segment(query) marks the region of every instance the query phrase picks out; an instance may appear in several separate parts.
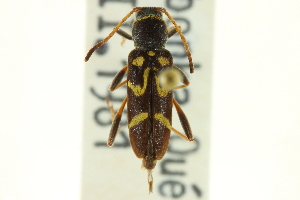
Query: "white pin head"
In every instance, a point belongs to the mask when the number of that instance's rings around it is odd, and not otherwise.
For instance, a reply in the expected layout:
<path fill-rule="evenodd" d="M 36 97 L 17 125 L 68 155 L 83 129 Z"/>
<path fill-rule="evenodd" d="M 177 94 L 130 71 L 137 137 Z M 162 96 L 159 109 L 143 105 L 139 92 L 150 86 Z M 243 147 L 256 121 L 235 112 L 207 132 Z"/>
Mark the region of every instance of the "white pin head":
<path fill-rule="evenodd" d="M 182 82 L 182 78 L 181 74 L 178 70 L 171 68 L 170 68 L 163 70 L 159 75 L 159 82 L 161 87 L 167 90 L 171 90 L 175 88 L 177 86 Z"/>

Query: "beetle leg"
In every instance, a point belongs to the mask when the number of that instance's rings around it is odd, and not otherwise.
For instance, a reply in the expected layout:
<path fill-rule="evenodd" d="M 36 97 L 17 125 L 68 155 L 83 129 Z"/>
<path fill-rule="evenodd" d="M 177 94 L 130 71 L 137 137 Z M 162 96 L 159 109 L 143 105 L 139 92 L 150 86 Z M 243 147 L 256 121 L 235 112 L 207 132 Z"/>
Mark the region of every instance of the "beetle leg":
<path fill-rule="evenodd" d="M 126 40 L 126 39 L 131 40 L 133 40 L 132 36 L 123 30 L 122 29 L 118 29 L 117 32 L 120 36 L 122 36 L 121 46 L 123 46 Z"/>
<path fill-rule="evenodd" d="M 109 136 L 108 142 L 108 146 L 112 146 L 113 145 L 116 134 L 119 132 L 119 125 L 122 115 L 123 111 L 127 101 L 127 96 L 122 103 L 117 113 L 115 115 L 114 112 L 113 105 L 109 104 L 109 99 L 106 99 L 106 103 L 107 103 L 109 109 L 110 109 L 113 121 L 112 123 L 111 130 Z M 118 72 L 114 78 L 111 85 L 109 89 L 111 91 L 113 91 L 126 84 L 127 82 L 127 80 L 121 82 L 123 78 L 127 71 L 128 67 L 127 65 L 123 67 L 123 69 Z"/>
<path fill-rule="evenodd" d="M 111 118 L 113 121 L 115 114 L 115 112 L 112 104 L 110 104 L 110 99 L 108 98 L 106 98 L 106 103 L 111 113 Z"/>
<path fill-rule="evenodd" d="M 115 112 L 114 108 L 112 104 L 110 104 L 110 99 L 108 98 L 106 98 L 106 103 L 111 113 L 111 118 L 113 122 L 115 116 Z M 122 127 L 119 127 L 116 133 L 117 135 L 120 131 L 120 128 Z"/>
<path fill-rule="evenodd" d="M 125 84 L 126 84 L 127 80 L 126 80 L 121 83 L 122 80 L 127 71 L 128 67 L 127 65 L 122 68 L 124 69 L 122 69 L 118 72 L 114 78 L 110 87 L 109 86 L 109 91 L 113 91 L 117 89 Z"/>
<path fill-rule="evenodd" d="M 127 102 L 127 96 L 123 101 L 113 120 L 110 132 L 107 144 L 109 146 L 113 146 L 114 141 L 117 133 L 118 131 L 119 125 L 122 115 L 124 108 Z"/>
<path fill-rule="evenodd" d="M 187 141 L 191 141 L 186 137 L 188 136 L 186 136 L 179 131 L 172 127 L 169 129 L 183 139 Z"/>
<path fill-rule="evenodd" d="M 119 89 L 118 88 L 123 86 L 123 85 L 127 84 L 127 79 L 125 80 L 118 85 L 115 89 Z"/>
<path fill-rule="evenodd" d="M 173 97 L 173 100 L 172 100 L 178 114 L 180 121 L 185 133 L 185 135 L 184 135 L 172 127 L 171 130 L 184 139 L 188 141 L 193 141 L 194 139 L 188 120 L 186 116 L 177 102 Z"/>
<path fill-rule="evenodd" d="M 90 49 L 85 58 L 85 62 L 89 60 L 90 56 L 92 55 L 95 50 L 99 48 L 105 43 L 118 31 L 120 26 L 134 13 L 143 9 L 144 8 L 138 7 L 134 8 L 133 9 L 133 10 L 128 13 L 117 25 L 112 31 L 105 39 L 104 37 L 104 40 L 98 43 L 93 47 Z"/>
<path fill-rule="evenodd" d="M 177 30 L 175 26 L 171 26 L 173 27 L 169 27 L 168 30 L 168 38 L 169 38 L 176 34 L 177 32 Z M 180 25 L 179 27 L 181 28 Z"/>
<path fill-rule="evenodd" d="M 132 36 L 123 30 L 122 29 L 118 29 L 116 33 L 117 33 L 123 37 L 129 40 L 133 40 Z"/>

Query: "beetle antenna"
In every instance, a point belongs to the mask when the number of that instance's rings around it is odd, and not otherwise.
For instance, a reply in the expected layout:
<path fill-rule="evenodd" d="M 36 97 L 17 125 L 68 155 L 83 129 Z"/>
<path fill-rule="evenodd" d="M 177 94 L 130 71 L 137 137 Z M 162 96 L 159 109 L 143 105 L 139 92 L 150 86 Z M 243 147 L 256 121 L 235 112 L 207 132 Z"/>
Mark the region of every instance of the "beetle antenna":
<path fill-rule="evenodd" d="M 192 59 L 191 53 L 189 49 L 189 47 L 185 38 L 184 35 L 183 35 L 180 27 L 173 18 L 166 10 L 165 8 L 160 7 L 156 7 L 156 9 L 164 13 L 165 13 L 165 14 L 174 25 L 177 31 L 180 36 L 185 48 L 186 52 L 189 62 L 190 69 L 190 73 L 193 73 L 194 71 L 194 65 Z"/>
<path fill-rule="evenodd" d="M 144 9 L 141 7 L 138 7 L 134 8 L 119 22 L 117 26 L 113 28 L 112 32 L 103 40 L 98 43 L 93 47 L 90 49 L 85 58 L 85 62 L 87 62 L 92 54 L 93 54 L 94 51 L 100 47 L 110 39 L 117 31 L 124 22 L 134 13 L 138 11 Z"/>

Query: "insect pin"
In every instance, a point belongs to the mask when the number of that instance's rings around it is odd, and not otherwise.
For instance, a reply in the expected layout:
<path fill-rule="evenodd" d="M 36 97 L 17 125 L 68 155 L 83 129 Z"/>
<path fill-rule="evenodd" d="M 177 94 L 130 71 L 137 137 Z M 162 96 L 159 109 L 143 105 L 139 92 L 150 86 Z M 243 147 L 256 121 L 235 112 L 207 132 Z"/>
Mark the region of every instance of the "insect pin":
<path fill-rule="evenodd" d="M 129 137 L 131 145 L 134 152 L 137 157 L 142 159 L 142 165 L 148 172 L 149 193 L 153 191 L 153 183 L 152 170 L 155 168 L 157 160 L 161 160 L 167 151 L 169 143 L 171 131 L 188 141 L 194 140 L 188 120 L 186 116 L 177 102 L 173 97 L 173 90 L 183 88 L 189 86 L 189 81 L 184 73 L 177 67 L 173 65 L 173 58 L 171 53 L 164 48 L 168 38 L 178 33 L 180 36 L 186 51 L 189 62 L 190 73 L 194 73 L 194 67 L 190 51 L 186 40 L 181 31 L 180 27 L 164 8 L 160 7 L 136 7 L 127 14 L 104 40 L 100 42 L 90 49 L 84 60 L 88 61 L 93 52 L 105 43 L 116 33 L 129 40 L 133 40 L 135 49 L 131 51 L 128 57 L 128 64 L 116 74 L 109 89 L 113 91 L 127 83 L 127 96 L 123 101 L 113 120 L 107 144 L 113 146 L 123 111 L 127 103 Z M 185 135 L 181 133 L 172 127 L 172 108 L 174 104 L 184 131 Z M 136 13 L 136 18 L 132 26 L 132 36 L 119 28 L 133 13 Z M 166 23 L 162 18 L 163 12 L 175 26 L 167 28 Z M 121 83 L 121 81 L 127 72 L 127 79 Z"/>

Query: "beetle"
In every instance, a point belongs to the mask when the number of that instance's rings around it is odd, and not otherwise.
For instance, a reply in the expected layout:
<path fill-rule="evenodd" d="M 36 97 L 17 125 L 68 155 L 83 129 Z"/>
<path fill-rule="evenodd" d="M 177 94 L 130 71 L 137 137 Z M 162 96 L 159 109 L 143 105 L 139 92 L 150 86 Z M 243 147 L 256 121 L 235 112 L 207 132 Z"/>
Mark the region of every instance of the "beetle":
<path fill-rule="evenodd" d="M 173 65 L 173 58 L 171 53 L 165 49 L 165 44 L 170 37 L 177 33 L 179 34 L 185 48 L 189 62 L 190 73 L 194 73 L 194 67 L 190 51 L 187 42 L 175 20 L 169 14 L 164 7 L 136 7 L 131 10 L 118 24 L 106 38 L 90 49 L 84 60 L 88 61 L 93 52 L 100 47 L 106 42 L 116 33 L 129 40 L 133 40 L 135 49 L 131 51 L 128 57 L 128 64 L 116 74 L 109 89 L 113 91 L 127 83 L 127 96 L 123 101 L 113 120 L 107 144 L 112 147 L 119 128 L 119 125 L 125 105 L 127 104 L 128 120 L 128 126 L 131 146 L 136 156 L 142 159 L 142 166 L 147 169 L 148 175 L 149 193 L 153 191 L 153 183 L 152 170 L 155 168 L 157 160 L 161 160 L 167 151 L 169 143 L 171 131 L 188 141 L 193 141 L 194 139 L 188 120 L 186 116 L 177 102 L 173 97 L 173 90 L 186 87 L 191 83 L 183 72 L 177 67 Z M 173 104 L 177 112 L 184 131 L 185 135 L 181 133 L 172 127 L 172 110 Z M 136 18 L 132 25 L 132 35 L 131 35 L 119 28 L 134 12 L 136 14 Z M 167 28 L 166 23 L 162 18 L 163 12 L 175 26 Z M 127 74 L 127 79 L 122 82 L 123 77 Z M 179 85 L 180 81 L 183 84 Z"/>

